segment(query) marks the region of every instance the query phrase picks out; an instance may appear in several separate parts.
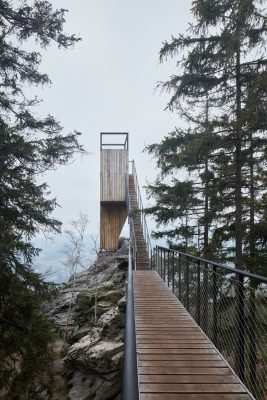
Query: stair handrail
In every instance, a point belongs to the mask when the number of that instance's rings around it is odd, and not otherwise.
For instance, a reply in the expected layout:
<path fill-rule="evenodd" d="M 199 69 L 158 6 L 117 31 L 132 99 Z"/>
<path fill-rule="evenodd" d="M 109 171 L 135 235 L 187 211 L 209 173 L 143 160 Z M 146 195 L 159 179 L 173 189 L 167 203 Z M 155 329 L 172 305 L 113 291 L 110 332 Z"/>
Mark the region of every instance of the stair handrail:
<path fill-rule="evenodd" d="M 130 214 L 130 210 L 132 209 L 130 197 L 129 193 L 129 189 L 128 174 L 126 176 L 126 197 L 128 213 L 128 217 L 130 230 L 130 244 L 129 244 L 132 249 L 132 255 L 133 261 L 132 259 L 133 269 L 136 270 L 137 250 L 136 240 L 134 228 L 133 224 L 133 220 Z"/>
<path fill-rule="evenodd" d="M 129 162 L 132 164 L 132 174 L 136 191 L 138 209 L 141 213 L 141 224 L 144 238 L 149 259 L 150 265 L 152 268 L 152 254 L 153 248 L 152 248 L 150 236 L 147 224 L 146 217 L 144 212 L 144 208 L 141 193 L 137 175 L 137 173 L 134 159 Z"/>

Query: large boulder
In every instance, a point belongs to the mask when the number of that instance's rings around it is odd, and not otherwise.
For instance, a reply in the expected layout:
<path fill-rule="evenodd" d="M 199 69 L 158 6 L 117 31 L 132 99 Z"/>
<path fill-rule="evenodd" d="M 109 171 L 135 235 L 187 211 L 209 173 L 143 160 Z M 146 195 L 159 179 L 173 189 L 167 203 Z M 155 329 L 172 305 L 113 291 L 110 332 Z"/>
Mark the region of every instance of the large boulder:
<path fill-rule="evenodd" d="M 58 331 L 66 338 L 64 354 L 64 375 L 67 387 L 69 400 L 116 400 L 120 399 L 121 381 L 121 370 L 123 357 L 125 308 L 126 306 L 125 293 L 128 263 L 128 240 L 122 238 L 119 250 L 114 254 L 102 254 L 91 268 L 75 276 L 75 285 L 73 278 L 61 288 L 57 297 L 50 307 L 50 314 Z M 72 304 L 69 314 L 70 303 Z"/>

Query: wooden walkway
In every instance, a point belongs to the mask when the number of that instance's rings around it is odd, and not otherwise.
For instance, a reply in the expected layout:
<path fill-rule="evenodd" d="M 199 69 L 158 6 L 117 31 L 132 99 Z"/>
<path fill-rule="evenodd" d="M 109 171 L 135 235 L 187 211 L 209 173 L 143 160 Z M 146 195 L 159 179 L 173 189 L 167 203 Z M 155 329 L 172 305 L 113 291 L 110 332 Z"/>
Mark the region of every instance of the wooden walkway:
<path fill-rule="evenodd" d="M 211 343 L 202 332 L 181 304 L 155 271 L 134 271 L 133 279 L 134 287 L 135 320 L 136 328 L 137 353 L 139 388 L 140 400 L 251 400 L 252 398 Z"/>

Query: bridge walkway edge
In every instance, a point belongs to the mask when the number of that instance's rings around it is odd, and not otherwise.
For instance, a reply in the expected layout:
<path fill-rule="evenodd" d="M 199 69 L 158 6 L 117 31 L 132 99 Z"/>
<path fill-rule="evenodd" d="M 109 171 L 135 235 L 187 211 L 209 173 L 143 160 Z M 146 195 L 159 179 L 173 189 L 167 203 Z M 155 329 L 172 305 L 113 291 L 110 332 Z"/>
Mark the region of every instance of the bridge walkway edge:
<path fill-rule="evenodd" d="M 133 282 L 134 304 L 136 337 L 137 365 L 139 392 L 139 400 L 251 400 L 253 397 L 189 314 L 156 272 L 151 270 L 138 270 L 133 272 Z"/>

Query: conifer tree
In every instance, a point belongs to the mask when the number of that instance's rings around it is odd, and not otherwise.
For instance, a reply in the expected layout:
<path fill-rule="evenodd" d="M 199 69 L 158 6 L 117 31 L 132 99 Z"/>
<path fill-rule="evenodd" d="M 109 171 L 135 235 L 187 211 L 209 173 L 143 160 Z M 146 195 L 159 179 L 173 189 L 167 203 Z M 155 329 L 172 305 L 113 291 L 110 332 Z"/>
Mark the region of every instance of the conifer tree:
<path fill-rule="evenodd" d="M 266 206 L 266 153 L 267 143 L 265 138 L 266 124 L 266 52 L 265 48 L 267 25 L 262 0 L 195 0 L 192 4 L 192 11 L 196 22 L 190 26 L 189 34 L 180 36 L 163 45 L 160 55 L 162 61 L 170 57 L 177 58 L 180 75 L 173 75 L 169 80 L 163 83 L 163 87 L 171 93 L 170 108 L 183 116 L 188 110 L 194 113 L 194 108 L 203 105 L 208 98 L 209 106 L 209 121 L 212 132 L 213 149 L 208 161 L 212 163 L 213 178 L 212 199 L 211 203 L 217 226 L 212 235 L 212 246 L 225 248 L 229 260 L 233 259 L 237 267 L 257 270 L 264 268 L 264 251 L 266 254 L 266 218 L 264 210 Z"/>
<path fill-rule="evenodd" d="M 211 210 L 213 179 L 214 181 L 213 163 L 210 159 L 218 139 L 213 134 L 208 118 L 208 103 L 206 102 L 203 110 L 203 114 L 195 115 L 183 112 L 183 117 L 192 125 L 187 129 L 178 128 L 163 139 L 161 143 L 148 146 L 146 150 L 156 158 L 157 164 L 161 171 L 160 176 L 155 183 L 148 186 L 147 190 L 150 197 L 155 199 L 155 206 L 146 209 L 147 213 L 153 215 L 158 225 L 165 224 L 167 229 L 154 233 L 155 238 L 166 237 L 173 240 L 168 243 L 175 247 L 177 243 L 180 250 L 187 251 L 191 249 L 206 257 L 212 252 L 209 240 L 211 225 L 215 217 L 214 212 L 214 206 Z M 191 242 L 191 247 L 186 246 L 189 238 Z M 174 225 L 173 229 L 168 228 L 169 224 Z M 181 237 L 183 242 L 178 242 Z"/>
<path fill-rule="evenodd" d="M 68 35 L 63 32 L 65 9 L 55 10 L 48 1 L 13 1 L 0 1 L 0 22 L 1 26 L 0 45 L 0 111 L 0 293 L 0 382 L 1 398 L 7 393 L 8 398 L 14 398 L 23 392 L 29 377 L 32 381 L 42 362 L 50 335 L 49 324 L 40 312 L 40 305 L 49 294 L 49 285 L 45 283 L 41 275 L 35 272 L 33 266 L 34 258 L 39 252 L 32 243 L 33 237 L 40 231 L 59 231 L 61 224 L 50 215 L 56 206 L 56 200 L 51 197 L 47 185 L 40 182 L 43 173 L 71 160 L 75 152 L 83 151 L 78 142 L 78 132 L 64 134 L 60 124 L 50 115 L 43 118 L 37 116 L 36 109 L 39 99 L 26 97 L 26 86 L 46 85 L 50 82 L 48 76 L 40 72 L 41 54 L 36 51 L 27 50 L 26 42 L 32 38 L 43 49 L 53 43 L 65 49 L 74 45 L 79 39 L 72 35 Z"/>

